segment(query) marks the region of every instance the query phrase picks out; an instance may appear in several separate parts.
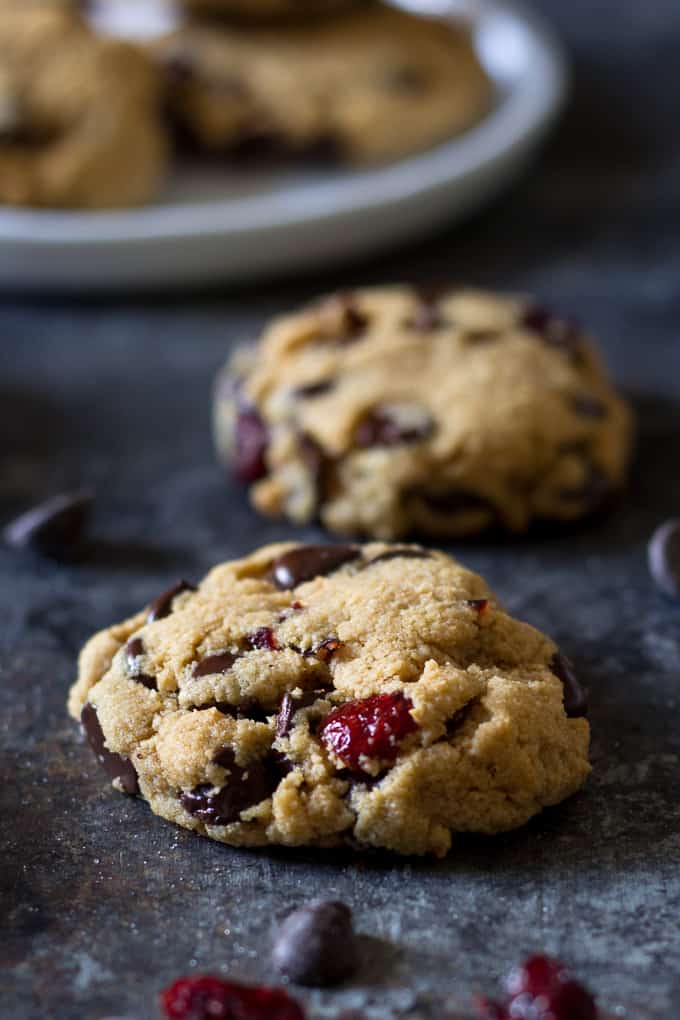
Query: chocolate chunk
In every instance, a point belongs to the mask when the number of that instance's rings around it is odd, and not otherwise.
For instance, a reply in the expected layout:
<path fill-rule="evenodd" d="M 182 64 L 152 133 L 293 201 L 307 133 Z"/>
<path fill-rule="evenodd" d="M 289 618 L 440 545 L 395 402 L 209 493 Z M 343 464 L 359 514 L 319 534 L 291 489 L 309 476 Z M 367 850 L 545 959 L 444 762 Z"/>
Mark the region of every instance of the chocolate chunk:
<path fill-rule="evenodd" d="M 399 547 L 382 553 L 365 563 L 365 568 L 369 567 L 377 563 L 391 560 L 397 558 L 423 559 L 432 558 L 430 553 L 427 550 L 407 547 Z"/>
<path fill-rule="evenodd" d="M 659 526 L 653 534 L 648 547 L 648 556 L 649 568 L 653 578 L 659 588 L 668 595 L 680 600 L 680 519 L 672 519 Z"/>
<path fill-rule="evenodd" d="M 258 412 L 253 407 L 244 407 L 238 412 L 235 428 L 235 451 L 232 467 L 233 473 L 238 480 L 248 483 L 256 481 L 266 474 L 265 455 L 269 438 L 268 429 Z"/>
<path fill-rule="evenodd" d="M 565 353 L 572 355 L 579 354 L 581 347 L 581 339 L 580 332 L 575 323 L 557 316 L 544 306 L 532 305 L 525 310 L 522 316 L 521 325 L 540 336 L 544 342 L 563 349 Z"/>
<path fill-rule="evenodd" d="M 147 623 L 149 623 L 160 620 L 168 616 L 172 611 L 172 604 L 175 597 L 185 591 L 196 591 L 196 587 L 185 580 L 180 580 L 174 585 L 159 595 L 150 605 L 147 617 Z"/>
<path fill-rule="evenodd" d="M 308 986 L 326 987 L 338 984 L 353 974 L 359 966 L 359 952 L 358 941 L 353 929 L 351 911 L 345 904 L 339 901 L 316 899 L 288 915 L 280 927 L 275 939 L 272 954 L 272 960 L 277 970 L 291 981 Z"/>
<path fill-rule="evenodd" d="M 565 713 L 570 717 L 579 717 L 587 715 L 588 703 L 587 692 L 580 683 L 576 675 L 572 664 L 569 659 L 557 652 L 550 661 L 549 668 L 561 681 L 563 685 L 563 694 Z"/>
<path fill-rule="evenodd" d="M 139 792 L 138 778 L 135 768 L 130 760 L 108 750 L 105 745 L 105 738 L 94 706 L 87 702 L 84 706 L 81 713 L 81 722 L 87 739 L 99 762 L 111 779 L 118 779 L 124 792 L 133 795 Z"/>
<path fill-rule="evenodd" d="M 222 714 L 238 719 L 247 719 L 251 721 L 262 722 L 267 722 L 268 718 L 267 710 L 258 702 L 254 699 L 248 699 L 239 704 L 232 704 L 231 702 L 212 700 L 199 705 L 190 706 L 190 710 L 199 711 L 215 708 Z"/>
<path fill-rule="evenodd" d="M 445 515 L 454 515 L 460 513 L 482 510 L 490 510 L 491 508 L 487 501 L 475 493 L 461 488 L 457 488 L 440 493 L 422 493 L 421 498 L 426 507 L 434 513 Z"/>
<path fill-rule="evenodd" d="M 132 668 L 132 664 L 129 660 L 134 660 L 145 652 L 144 644 L 141 638 L 133 638 L 128 641 L 126 645 L 126 655 L 128 659 L 128 665 Z"/>
<path fill-rule="evenodd" d="M 582 485 L 572 489 L 564 489 L 560 492 L 560 496 L 564 501 L 582 503 L 588 511 L 593 511 L 602 506 L 611 495 L 612 489 L 609 479 L 595 464 L 588 460 L 585 467 L 585 475 Z"/>
<path fill-rule="evenodd" d="M 144 646 L 141 638 L 135 638 L 128 641 L 125 649 L 127 658 L 127 666 L 132 680 L 146 687 L 151 690 L 157 690 L 157 683 L 155 678 L 148 674 L 138 671 L 137 664 L 137 658 L 144 653 Z"/>
<path fill-rule="evenodd" d="M 296 707 L 294 700 L 289 692 L 286 692 L 283 697 L 276 721 L 276 737 L 280 738 L 288 736 L 292 725 L 292 720 Z"/>
<path fill-rule="evenodd" d="M 252 649 L 260 649 L 274 651 L 279 650 L 279 645 L 273 632 L 272 628 L 264 626 L 258 629 L 254 632 L 248 635 L 246 639 Z"/>
<path fill-rule="evenodd" d="M 214 654 L 205 657 L 196 664 L 191 675 L 195 678 L 211 675 L 226 673 L 231 668 L 238 657 L 238 654 L 228 651 Z"/>
<path fill-rule="evenodd" d="M 233 749 L 225 746 L 217 751 L 213 759 L 214 763 L 230 771 L 224 786 L 218 788 L 208 784 L 201 784 L 188 792 L 183 792 L 180 796 L 181 805 L 193 816 L 210 825 L 227 825 L 239 820 L 241 812 L 268 798 L 276 787 L 279 780 L 278 770 L 265 760 L 254 761 L 244 768 L 236 764 Z"/>
<path fill-rule="evenodd" d="M 428 77 L 421 68 L 407 65 L 396 65 L 387 69 L 380 77 L 380 84 L 386 89 L 406 95 L 421 95 L 426 89 L 429 82 Z"/>
<path fill-rule="evenodd" d="M 360 421 L 354 433 L 354 443 L 361 448 L 368 448 L 376 446 L 389 446 L 420 441 L 429 437 L 434 432 L 434 424 L 430 416 L 424 416 L 421 422 L 410 424 L 399 423 L 388 411 L 382 408 L 375 408 Z"/>
<path fill-rule="evenodd" d="M 329 392 L 335 387 L 335 381 L 331 379 L 327 379 L 297 387 L 293 391 L 293 395 L 297 398 L 306 399 L 322 395 Z"/>
<path fill-rule="evenodd" d="M 607 417 L 608 413 L 608 409 L 607 405 L 603 400 L 586 393 L 576 394 L 571 396 L 569 402 L 575 413 L 583 417 L 591 418 L 597 420 Z"/>
<path fill-rule="evenodd" d="M 15 548 L 29 548 L 43 555 L 57 559 L 67 558 L 76 551 L 84 536 L 88 525 L 94 500 L 94 494 L 91 490 L 83 489 L 77 491 L 62 493 L 28 510 L 6 526 L 3 532 L 4 542 Z"/>
<path fill-rule="evenodd" d="M 357 559 L 361 554 L 359 547 L 352 545 L 307 545 L 298 547 L 284 554 L 273 562 L 271 575 L 274 584 L 281 590 L 293 588 L 300 584 L 317 576 L 329 575 L 344 564 Z"/>

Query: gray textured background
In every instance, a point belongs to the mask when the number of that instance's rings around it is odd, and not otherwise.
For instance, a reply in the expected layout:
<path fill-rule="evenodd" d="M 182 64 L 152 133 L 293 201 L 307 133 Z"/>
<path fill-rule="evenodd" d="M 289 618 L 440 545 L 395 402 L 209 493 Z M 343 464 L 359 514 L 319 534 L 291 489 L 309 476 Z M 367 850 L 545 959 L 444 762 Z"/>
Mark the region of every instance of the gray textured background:
<path fill-rule="evenodd" d="M 673 1020 L 680 1008 L 678 933 L 680 841 L 678 700 L 680 695 L 680 609 L 655 592 L 645 569 L 645 543 L 652 526 L 680 508 L 680 130 L 680 11 L 676 0 L 551 2 L 543 4 L 573 49 L 575 85 L 572 104 L 540 163 L 509 196 L 463 229 L 348 273 L 226 296 L 216 293 L 185 299 L 0 305 L 0 520 L 41 495 L 84 480 L 99 488 L 93 555 L 81 566 L 61 567 L 0 550 L 0 674 L 2 703 L 2 921 L 0 1017 L 16 1020 L 100 1018 L 114 1014 L 149 1020 L 157 990 L 182 971 L 208 970 L 271 981 L 265 950 L 272 919 L 311 894 L 337 894 L 352 904 L 367 940 L 365 968 L 349 990 L 312 998 L 315 1010 L 333 1015 L 343 1006 L 371 1003 L 370 1016 L 386 1017 L 414 1006 L 437 1018 L 436 996 L 489 988 L 522 952 L 543 947 L 570 960 L 606 1003 L 640 1003 L 634 1018 Z M 583 793 L 514 834 L 494 840 L 463 839 L 445 862 L 409 862 L 331 854 L 230 851 L 153 818 L 144 804 L 113 794 L 65 715 L 63 704 L 79 645 L 92 631 L 134 610 L 181 574 L 198 578 L 213 562 L 290 533 L 285 526 L 259 521 L 213 463 L 209 440 L 209 382 L 232 342 L 256 332 L 267 316 L 326 288 L 372 280 L 445 277 L 533 291 L 598 330 L 614 375 L 635 401 L 640 427 L 638 458 L 628 500 L 609 520 L 580 528 L 564 538 L 454 547 L 473 568 L 482 570 L 512 610 L 555 635 L 591 687 L 594 775 Z"/>

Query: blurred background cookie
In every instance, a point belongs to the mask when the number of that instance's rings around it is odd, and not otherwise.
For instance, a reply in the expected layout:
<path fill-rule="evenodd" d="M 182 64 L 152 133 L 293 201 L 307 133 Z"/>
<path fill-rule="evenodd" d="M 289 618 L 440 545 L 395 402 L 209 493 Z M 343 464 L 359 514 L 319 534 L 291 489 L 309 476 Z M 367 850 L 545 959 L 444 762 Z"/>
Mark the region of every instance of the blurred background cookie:
<path fill-rule="evenodd" d="M 425 148 L 466 129 L 489 109 L 493 91 L 466 32 L 451 22 L 416 16 L 385 5 L 372 3 L 334 18 L 281 27 L 237 26 L 195 19 L 158 43 L 154 50 L 166 73 L 169 109 L 184 133 L 200 147 L 217 153 L 264 141 L 282 151 L 303 152 L 319 148 L 358 163 L 394 159 Z"/>
<path fill-rule="evenodd" d="M 158 113 L 158 80 L 152 63 L 142 50 L 123 41 L 97 37 L 69 4 L 58 2 L 15 3 L 3 0 L 0 21 L 0 201 L 15 205 L 93 207 L 133 206 L 149 199 L 156 193 L 166 165 L 166 138 Z"/>
<path fill-rule="evenodd" d="M 329 14 L 350 6 L 355 0 L 182 0 L 183 7 L 189 11 L 219 15 L 244 19 L 262 20 L 267 19 L 293 19 L 305 16 L 319 16 Z"/>

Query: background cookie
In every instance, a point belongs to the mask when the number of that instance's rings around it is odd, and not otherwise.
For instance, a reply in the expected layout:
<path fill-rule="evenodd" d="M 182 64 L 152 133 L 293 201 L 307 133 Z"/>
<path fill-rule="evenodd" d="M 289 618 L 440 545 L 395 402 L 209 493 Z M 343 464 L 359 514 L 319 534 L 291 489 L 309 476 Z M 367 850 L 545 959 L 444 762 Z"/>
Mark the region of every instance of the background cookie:
<path fill-rule="evenodd" d="M 182 0 L 182 4 L 187 10 L 195 12 L 221 15 L 246 19 L 287 19 L 310 15 L 315 16 L 329 14 L 350 6 L 355 0 Z"/>
<path fill-rule="evenodd" d="M 220 455 L 251 488 L 251 501 L 262 512 L 306 523 L 317 515 L 330 530 L 392 538 L 416 531 L 444 535 L 464 535 L 495 525 L 521 532 L 536 518 L 568 521 L 593 512 L 623 483 L 631 436 L 628 409 L 610 387 L 584 332 L 526 300 L 471 291 L 441 289 L 438 294 L 395 287 L 359 290 L 330 298 L 293 315 L 276 320 L 265 332 L 259 348 L 238 352 L 217 384 L 215 402 L 216 441 Z"/>
<path fill-rule="evenodd" d="M 69 710 L 82 721 L 92 747 L 120 790 L 142 794 L 156 814 L 218 840 L 236 845 L 279 844 L 328 846 L 354 841 L 407 854 L 445 853 L 456 831 L 496 832 L 521 825 L 540 809 L 573 793 L 587 778 L 589 728 L 567 667 L 549 638 L 503 613 L 483 580 L 443 554 L 412 547 L 283 545 L 265 547 L 248 558 L 216 567 L 196 590 L 184 583 L 165 593 L 144 613 L 95 636 L 81 653 L 79 678 L 70 695 Z"/>
<path fill-rule="evenodd" d="M 0 201 L 17 205 L 95 207 L 127 206 L 145 201 L 154 194 L 165 168 L 166 142 L 158 111 L 158 84 L 156 70 L 146 54 L 129 43 L 96 37 L 67 3 L 20 3 L 4 2 L 0 22 Z"/>
<path fill-rule="evenodd" d="M 323 146 L 352 161 L 378 161 L 403 156 L 450 137 L 475 122 L 490 107 L 491 86 L 464 31 L 446 22 L 416 16 L 378 4 L 369 4 L 333 19 L 275 28 L 227 26 L 196 20 L 156 45 L 156 56 L 166 70 L 170 110 L 184 132 L 205 149 L 221 151 L 264 140 L 288 151 L 303 151 Z"/>

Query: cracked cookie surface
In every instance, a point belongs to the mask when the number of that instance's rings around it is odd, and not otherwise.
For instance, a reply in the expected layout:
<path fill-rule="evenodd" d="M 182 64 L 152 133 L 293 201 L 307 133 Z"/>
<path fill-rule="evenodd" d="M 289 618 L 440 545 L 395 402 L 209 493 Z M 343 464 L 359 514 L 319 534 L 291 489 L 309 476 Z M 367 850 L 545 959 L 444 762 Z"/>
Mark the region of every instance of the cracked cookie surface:
<path fill-rule="evenodd" d="M 352 162 L 377 162 L 395 159 L 435 144 L 467 128 L 487 112 L 491 102 L 491 85 L 478 60 L 467 32 L 448 21 L 420 17 L 380 4 L 367 4 L 332 18 L 274 27 L 224 25 L 213 21 L 192 20 L 153 47 L 160 64 L 166 69 L 169 110 L 185 134 L 203 148 L 218 152 L 263 145 L 288 153 L 327 153 Z"/>
<path fill-rule="evenodd" d="M 390 540 L 414 533 L 459 536 L 497 526 L 520 533 L 535 520 L 571 521 L 599 509 L 624 482 L 632 426 L 627 408 L 611 387 L 585 333 L 528 300 L 482 292 L 441 288 L 435 293 L 399 286 L 358 290 L 324 299 L 294 314 L 276 319 L 266 330 L 258 346 L 237 351 L 218 381 L 215 393 L 215 434 L 219 455 L 250 488 L 251 502 L 263 513 L 303 523 L 318 517 L 329 530 Z"/>
<path fill-rule="evenodd" d="M 364 845 L 409 854 L 446 853 L 456 832 L 494 833 L 521 825 L 546 805 L 555 804 L 576 791 L 588 776 L 589 727 L 565 680 L 555 645 L 539 631 L 506 615 L 482 579 L 444 554 L 414 546 L 304 546 L 288 543 L 264 547 L 246 558 L 216 566 L 196 589 L 183 582 L 160 597 L 147 610 L 94 636 L 81 652 L 79 676 L 70 693 L 69 709 L 82 723 L 95 753 L 118 789 L 142 795 L 157 815 L 231 845 Z"/>
<path fill-rule="evenodd" d="M 50 207 L 103 208 L 133 205 L 149 200 L 158 188 L 166 163 L 166 139 L 158 108 L 159 83 L 156 68 L 146 53 L 128 42 L 99 37 L 91 31 L 74 6 L 56 2 L 3 2 L 0 20 L 0 203 Z"/>

